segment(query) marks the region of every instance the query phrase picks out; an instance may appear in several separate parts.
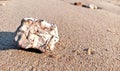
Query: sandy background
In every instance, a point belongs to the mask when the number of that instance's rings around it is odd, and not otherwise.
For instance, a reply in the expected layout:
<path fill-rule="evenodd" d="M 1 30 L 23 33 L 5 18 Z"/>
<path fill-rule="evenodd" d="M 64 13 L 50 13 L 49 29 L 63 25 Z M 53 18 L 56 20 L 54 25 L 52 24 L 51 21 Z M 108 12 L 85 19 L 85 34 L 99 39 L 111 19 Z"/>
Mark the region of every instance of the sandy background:
<path fill-rule="evenodd" d="M 0 6 L 0 71 L 120 71 L 120 0 L 8 0 L 5 6 Z M 20 24 L 21 19 L 25 17 L 31 17 L 43 19 L 47 20 L 48 22 L 57 24 L 59 32 L 60 40 L 56 45 L 56 47 L 52 52 L 48 53 L 39 53 L 39 51 L 35 50 L 29 50 L 25 51 L 18 48 L 14 46 L 14 42 L 12 41 L 14 37 L 14 32 Z M 102 8 L 103 9 L 93 10 L 79 6 L 75 6 L 70 3 L 78 2 L 80 2 L 79 1 L 86 5 L 89 4 L 94 4 Z M 87 49 L 88 49 L 90 48 L 95 51 L 90 55 L 87 54 Z M 4 2 L 0 0 L 0 3 Z"/>

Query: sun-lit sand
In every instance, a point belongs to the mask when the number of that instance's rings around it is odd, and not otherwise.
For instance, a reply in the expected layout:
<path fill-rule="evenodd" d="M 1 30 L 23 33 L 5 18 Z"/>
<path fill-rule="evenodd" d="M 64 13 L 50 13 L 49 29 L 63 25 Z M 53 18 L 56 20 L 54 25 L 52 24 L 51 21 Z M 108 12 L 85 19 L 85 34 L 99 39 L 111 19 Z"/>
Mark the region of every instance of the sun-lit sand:
<path fill-rule="evenodd" d="M 5 4 L 5 6 L 0 5 L 0 71 L 119 71 L 120 69 L 120 16 L 120 1 L 118 0 L 8 0 Z M 18 27 L 20 24 L 22 18 L 24 18 L 25 17 L 31 17 L 36 18 L 43 19 L 51 23 L 55 23 L 56 24 L 58 28 L 58 32 L 60 37 L 60 41 L 56 44 L 56 47 L 52 52 L 48 53 L 41 53 L 37 50 L 29 49 L 31 50 L 25 50 L 14 46 L 13 37 L 14 39 L 14 32 Z M 91 9 L 87 7 L 89 4 L 93 4 L 102 9 Z M 75 2 L 80 2 L 86 6 L 77 5 L 79 6 L 74 5 Z M 0 0 L 0 4 L 5 2 L 1 0 Z"/>

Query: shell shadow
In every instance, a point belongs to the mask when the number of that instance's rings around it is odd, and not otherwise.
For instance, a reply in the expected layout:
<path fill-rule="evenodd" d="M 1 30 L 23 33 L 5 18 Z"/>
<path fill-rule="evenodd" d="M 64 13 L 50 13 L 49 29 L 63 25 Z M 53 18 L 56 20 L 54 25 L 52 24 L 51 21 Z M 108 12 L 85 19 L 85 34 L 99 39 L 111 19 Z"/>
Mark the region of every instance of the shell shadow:
<path fill-rule="evenodd" d="M 17 42 L 16 44 L 13 39 L 14 39 L 15 35 L 15 32 L 0 32 L 0 51 L 7 50 L 11 49 L 20 50 L 31 52 L 38 53 L 42 53 L 42 52 L 36 49 L 31 49 L 33 48 L 29 49 L 23 49 L 17 46 Z"/>
<path fill-rule="evenodd" d="M 0 50 L 15 49 L 18 49 L 18 47 L 13 46 L 15 45 L 13 40 L 14 38 L 14 33 L 12 32 L 0 32 Z"/>

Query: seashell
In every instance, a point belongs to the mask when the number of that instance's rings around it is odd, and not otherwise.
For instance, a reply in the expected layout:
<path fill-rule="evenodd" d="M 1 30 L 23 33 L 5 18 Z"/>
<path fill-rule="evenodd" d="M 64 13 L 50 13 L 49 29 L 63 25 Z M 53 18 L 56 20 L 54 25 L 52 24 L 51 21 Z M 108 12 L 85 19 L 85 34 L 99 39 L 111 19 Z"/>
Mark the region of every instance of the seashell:
<path fill-rule="evenodd" d="M 24 18 L 21 23 L 20 29 L 19 27 L 17 31 L 16 30 L 15 42 L 17 42 L 17 45 L 21 47 L 22 48 L 28 49 L 29 48 L 35 48 L 43 52 L 45 52 L 49 50 L 50 51 L 51 51 L 55 48 L 55 44 L 59 41 L 58 30 L 56 25 L 55 24 L 51 24 L 44 20 L 42 20 L 31 18 Z M 20 36 L 22 37 L 19 37 Z"/>
<path fill-rule="evenodd" d="M 82 7 L 93 9 L 102 9 L 102 8 L 97 6 L 93 4 L 88 4 L 90 5 L 82 5 Z"/>
<path fill-rule="evenodd" d="M 97 6 L 93 4 L 89 4 L 88 7 L 91 9 L 98 9 L 98 7 Z"/>

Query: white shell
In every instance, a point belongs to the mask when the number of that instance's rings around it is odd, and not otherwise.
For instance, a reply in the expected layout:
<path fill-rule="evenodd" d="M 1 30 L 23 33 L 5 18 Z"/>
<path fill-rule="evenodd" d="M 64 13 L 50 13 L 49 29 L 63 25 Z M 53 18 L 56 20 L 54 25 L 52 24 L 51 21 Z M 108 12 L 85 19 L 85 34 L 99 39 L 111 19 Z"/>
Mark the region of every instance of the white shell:
<path fill-rule="evenodd" d="M 93 4 L 89 4 L 88 7 L 92 9 L 98 9 L 98 7 L 97 6 Z"/>
<path fill-rule="evenodd" d="M 44 19 L 43 21 L 39 22 L 39 24 L 38 23 L 34 23 L 39 20 L 38 19 L 34 19 L 34 18 L 24 18 L 25 21 L 27 21 L 27 20 L 32 20 L 33 21 L 33 24 L 31 25 L 26 24 L 26 22 L 21 23 L 23 25 L 19 28 L 19 30 L 16 32 L 17 33 L 15 37 L 15 42 L 17 42 L 18 41 L 18 46 L 22 47 L 22 48 L 28 49 L 28 48 L 37 48 L 37 49 L 40 49 L 42 51 L 45 52 L 48 48 L 49 50 L 53 50 L 54 49 L 56 43 L 59 41 L 59 36 L 58 36 L 58 29 L 57 29 L 57 26 L 55 24 L 51 24 L 45 21 Z M 49 29 L 46 30 L 46 29 L 43 29 L 42 27 L 46 27 L 46 28 L 49 28 Z M 24 38 L 26 41 L 23 40 L 19 40 Z M 20 45 L 19 42 L 23 42 L 23 44 L 22 43 Z M 18 39 L 19 36 L 21 36 L 20 38 Z M 22 36 L 22 35 L 25 35 L 25 36 Z M 29 23 L 28 21 L 27 23 Z M 24 25 L 23 23 L 25 23 Z M 52 28 L 51 30 L 50 28 Z M 25 44 L 24 42 L 26 42 Z M 27 45 L 27 44 L 29 44 Z M 26 39 L 25 38 L 26 38 Z M 42 48 L 42 49 L 41 49 Z M 43 49 L 44 48 L 44 49 Z"/>

